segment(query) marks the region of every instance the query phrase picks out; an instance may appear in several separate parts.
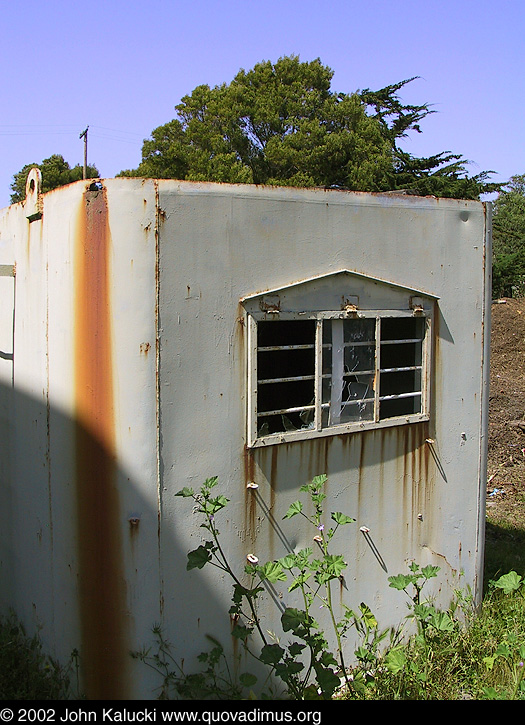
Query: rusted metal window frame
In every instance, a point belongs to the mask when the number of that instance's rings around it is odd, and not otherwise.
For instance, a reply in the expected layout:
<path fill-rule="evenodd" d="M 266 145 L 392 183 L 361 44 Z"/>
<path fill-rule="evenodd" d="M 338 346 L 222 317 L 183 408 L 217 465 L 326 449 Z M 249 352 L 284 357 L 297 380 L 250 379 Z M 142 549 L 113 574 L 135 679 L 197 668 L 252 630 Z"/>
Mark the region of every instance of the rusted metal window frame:
<path fill-rule="evenodd" d="M 249 447 L 258 447 L 303 440 L 413 423 L 430 420 L 430 380 L 432 341 L 432 327 L 433 309 L 408 310 L 361 310 L 350 315 L 342 311 L 268 312 L 252 312 L 246 314 L 248 366 L 247 385 L 247 443 Z M 307 408 L 314 410 L 314 421 L 312 427 L 257 436 L 257 392 L 258 388 L 257 371 L 257 324 L 261 321 L 282 321 L 287 320 L 316 320 L 315 344 L 314 404 L 310 406 L 301 406 L 296 409 L 304 412 Z M 322 426 L 322 357 L 323 351 L 322 324 L 324 320 L 345 320 L 353 318 L 362 319 L 375 319 L 375 367 L 374 372 L 375 384 L 373 394 L 373 420 L 355 421 Z M 381 345 L 399 343 L 403 340 L 381 341 L 381 320 L 388 318 L 411 318 L 416 317 L 425 318 L 421 355 L 421 365 L 411 365 L 398 368 L 381 369 Z M 380 376 L 386 372 L 416 369 L 421 370 L 421 390 L 389 396 L 380 396 Z M 379 419 L 379 404 L 381 400 L 408 397 L 413 397 L 421 395 L 421 411 L 383 419 Z M 296 408 L 284 408 L 278 411 L 264 411 L 265 416 L 273 412 L 294 412 Z M 271 380 L 285 382 L 285 378 L 276 377 Z M 275 346 L 281 349 L 287 346 Z"/>

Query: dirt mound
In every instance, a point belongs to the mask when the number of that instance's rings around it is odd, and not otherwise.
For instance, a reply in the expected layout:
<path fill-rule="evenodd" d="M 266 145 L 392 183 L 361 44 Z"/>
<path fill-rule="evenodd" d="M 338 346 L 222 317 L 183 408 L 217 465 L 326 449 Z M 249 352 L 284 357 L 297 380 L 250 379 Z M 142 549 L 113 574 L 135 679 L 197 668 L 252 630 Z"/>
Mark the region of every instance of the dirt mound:
<path fill-rule="evenodd" d="M 492 320 L 490 377 L 487 500 L 488 512 L 491 517 L 504 518 L 510 523 L 519 521 L 523 527 L 525 519 L 525 299 L 510 299 L 506 298 L 492 303 Z"/>

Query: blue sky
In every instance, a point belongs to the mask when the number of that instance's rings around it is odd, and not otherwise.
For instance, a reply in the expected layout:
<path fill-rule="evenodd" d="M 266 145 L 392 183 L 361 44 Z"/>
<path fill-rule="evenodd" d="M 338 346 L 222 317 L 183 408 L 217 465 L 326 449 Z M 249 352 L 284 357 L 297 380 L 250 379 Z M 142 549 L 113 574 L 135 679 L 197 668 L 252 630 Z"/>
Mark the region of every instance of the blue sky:
<path fill-rule="evenodd" d="M 83 145 L 78 135 L 89 125 L 88 161 L 95 164 L 104 178 L 139 164 L 143 139 L 156 127 L 174 118 L 174 105 L 197 85 L 229 82 L 240 68 L 249 69 L 262 60 L 276 61 L 280 56 L 295 54 L 305 61 L 318 58 L 335 71 L 331 90 L 347 92 L 365 88 L 377 89 L 413 76 L 420 77 L 402 90 L 402 98 L 409 103 L 430 102 L 436 112 L 423 121 L 421 134 L 412 134 L 402 146 L 415 155 L 429 155 L 442 151 L 456 152 L 471 160 L 470 173 L 494 169 L 494 180 L 505 181 L 512 175 L 525 173 L 525 2 L 521 0 L 461 0 L 432 3 L 410 0 L 394 2 L 339 0 L 267 0 L 255 3 L 250 0 L 190 0 L 91 0 L 87 3 L 62 0 L 7 2 L 1 4 L 0 83 L 0 208 L 9 205 L 11 177 L 27 163 L 38 162 L 54 153 L 62 154 L 72 166 L 83 161 Z"/>

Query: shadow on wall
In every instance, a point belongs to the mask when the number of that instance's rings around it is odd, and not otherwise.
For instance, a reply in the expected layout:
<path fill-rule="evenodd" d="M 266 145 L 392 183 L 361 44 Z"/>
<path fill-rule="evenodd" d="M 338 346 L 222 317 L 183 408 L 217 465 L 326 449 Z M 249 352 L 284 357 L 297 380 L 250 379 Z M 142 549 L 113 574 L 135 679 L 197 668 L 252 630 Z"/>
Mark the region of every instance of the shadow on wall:
<path fill-rule="evenodd" d="M 57 408 L 8 386 L 0 384 L 0 439 L 3 447 L 0 457 L 0 612 L 12 607 L 31 633 L 39 628 L 46 650 L 66 664 L 74 648 L 79 649 L 84 691 L 89 700 L 154 699 L 162 680 L 142 662 L 132 659 L 129 652 L 149 647 L 156 652 L 152 626 L 159 622 L 173 646 L 174 657 L 191 673 L 201 669 L 194 655 L 211 647 L 205 635 L 228 631 L 230 602 L 221 601 L 216 578 L 207 579 L 205 572 L 186 572 L 187 553 L 176 540 L 177 525 L 190 514 L 190 502 L 179 499 L 178 520 L 161 515 L 157 477 L 149 481 L 126 470 L 101 441 L 99 435 Z M 404 468 L 403 480 L 412 480 L 423 495 L 433 457 L 425 443 L 430 432 L 427 423 L 336 439 L 327 438 L 313 446 L 299 442 L 304 458 L 300 467 L 314 476 L 321 468 L 335 475 L 342 472 L 340 449 L 348 445 L 355 468 L 349 471 L 348 493 L 359 511 L 362 492 L 363 458 L 368 448 L 380 451 L 381 468 L 388 461 L 400 459 Z M 245 472 L 250 479 L 267 483 L 262 494 L 258 489 L 249 498 L 246 534 L 255 536 L 256 527 L 267 526 L 270 559 L 294 550 L 301 538 L 296 525 L 285 528 L 275 510 L 276 493 L 283 490 L 296 497 L 297 481 L 289 476 L 291 445 L 253 451 Z M 344 545 L 353 556 L 352 537 L 364 537 L 360 549 L 364 567 L 377 569 L 370 582 L 387 579 L 391 559 L 385 541 L 355 529 Z M 384 504 L 389 512 L 397 494 L 384 491 Z M 284 600 L 269 590 L 279 612 Z M 230 639 L 221 642 L 229 653 L 235 645 Z"/>
<path fill-rule="evenodd" d="M 88 699 L 154 699 L 161 680 L 145 664 L 131 658 L 130 652 L 150 645 L 154 651 L 153 624 L 160 623 L 179 657 L 184 658 L 185 647 L 194 653 L 196 637 L 202 636 L 202 650 L 208 649 L 204 629 L 198 630 L 199 602 L 217 619 L 218 610 L 228 620 L 227 609 L 221 607 L 202 576 L 186 572 L 186 551 L 182 551 L 168 528 L 160 523 L 157 483 L 135 480 L 105 447 L 96 432 L 88 429 L 58 409 L 8 386 L 0 384 L 0 610 L 13 609 L 31 633 L 39 629 L 45 649 L 65 664 L 75 648 L 79 650 L 82 675 L 82 687 Z M 193 604 L 195 628 L 189 632 L 187 616 L 176 622 L 163 620 L 164 598 L 171 598 L 169 612 L 177 611 L 178 602 L 185 600 L 184 609 Z M 178 564 L 180 590 L 172 591 L 163 588 L 162 557 Z M 192 667 L 192 659 L 186 658 L 187 667 Z M 189 513 L 184 506 L 181 515 Z"/>

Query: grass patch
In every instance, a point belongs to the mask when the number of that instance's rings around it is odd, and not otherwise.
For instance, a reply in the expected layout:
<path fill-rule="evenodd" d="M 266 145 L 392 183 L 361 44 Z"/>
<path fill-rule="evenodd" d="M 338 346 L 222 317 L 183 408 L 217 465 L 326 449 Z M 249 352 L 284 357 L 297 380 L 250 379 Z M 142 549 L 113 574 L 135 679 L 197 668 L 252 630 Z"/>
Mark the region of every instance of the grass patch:
<path fill-rule="evenodd" d="M 39 635 L 28 636 L 24 628 L 14 615 L 0 617 L 0 700 L 59 700 L 70 699 L 71 695 L 70 670 L 62 667 L 53 659 L 44 653 Z"/>
<path fill-rule="evenodd" d="M 525 577 L 525 529 L 517 525 L 511 525 L 503 521 L 495 521 L 487 518 L 485 546 L 485 576 L 486 582 L 514 569 L 519 574 Z"/>
<path fill-rule="evenodd" d="M 349 694 L 348 699 L 381 700 L 525 700 L 524 664 L 525 654 L 525 589 L 507 595 L 492 584 L 484 599 L 481 610 L 471 617 L 466 626 L 455 618 L 449 631 L 428 630 L 424 638 L 421 633 L 410 639 L 400 652 L 398 658 L 386 656 L 375 670 L 369 673 L 367 686 L 359 692 Z"/>
<path fill-rule="evenodd" d="M 525 529 L 519 524 L 487 520 L 485 563 L 485 594 L 480 608 L 476 612 L 465 597 L 459 595 L 450 613 L 451 626 L 443 631 L 430 627 L 423 635 L 421 630 L 393 655 L 386 654 L 362 680 L 367 685 L 359 691 L 347 693 L 347 699 L 382 700 L 525 700 Z M 509 576 L 515 587 L 507 591 L 496 583 L 507 579 L 506 572 L 514 572 Z"/>
<path fill-rule="evenodd" d="M 359 670 L 355 670 L 355 689 L 342 695 L 342 699 L 377 700 L 434 700 L 525 699 L 525 585 L 522 580 L 520 585 L 506 592 L 494 582 L 508 572 L 515 572 L 515 582 L 525 578 L 525 528 L 519 523 L 487 519 L 485 561 L 485 595 L 480 609 L 474 612 L 471 602 L 460 593 L 448 615 L 447 627 L 429 627 L 402 646 L 398 646 Z M 73 695 L 71 679 L 75 672 L 75 655 L 66 669 L 45 653 L 38 635 L 29 636 L 13 614 L 0 618 L 0 700 L 56 700 L 79 699 Z"/>

